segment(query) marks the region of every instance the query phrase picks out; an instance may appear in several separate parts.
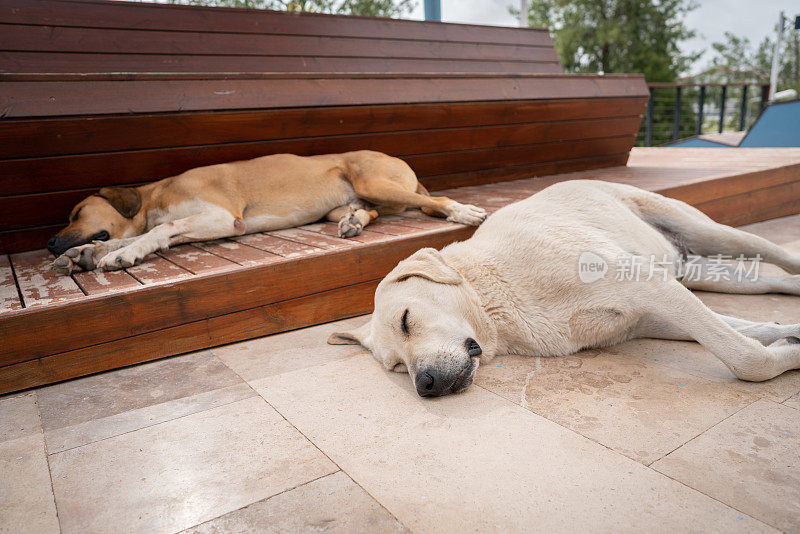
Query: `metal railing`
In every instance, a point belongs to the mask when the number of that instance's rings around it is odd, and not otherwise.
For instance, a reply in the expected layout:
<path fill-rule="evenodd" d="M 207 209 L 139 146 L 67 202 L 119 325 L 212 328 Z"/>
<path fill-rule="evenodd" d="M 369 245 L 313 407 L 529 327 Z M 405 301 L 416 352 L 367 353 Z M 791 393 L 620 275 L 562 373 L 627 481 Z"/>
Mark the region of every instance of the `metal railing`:
<path fill-rule="evenodd" d="M 767 103 L 769 85 L 761 83 L 738 83 L 732 84 L 710 83 L 703 84 L 683 83 L 648 83 L 650 96 L 647 106 L 646 115 L 637 139 L 637 146 L 652 146 L 666 143 L 693 135 L 727 131 L 743 131 L 749 127 Z"/>

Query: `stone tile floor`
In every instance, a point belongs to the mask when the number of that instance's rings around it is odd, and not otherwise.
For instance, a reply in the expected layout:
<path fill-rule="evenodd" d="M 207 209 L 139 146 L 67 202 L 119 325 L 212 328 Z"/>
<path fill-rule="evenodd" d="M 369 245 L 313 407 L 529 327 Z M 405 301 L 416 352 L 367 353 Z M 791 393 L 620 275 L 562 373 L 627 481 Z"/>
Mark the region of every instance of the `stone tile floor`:
<path fill-rule="evenodd" d="M 495 531 L 800 532 L 800 370 L 761 384 L 738 382 L 723 364 L 695 343 L 641 340 L 559 359 L 501 357 L 479 370 L 476 383 L 462 394 L 431 400 L 418 398 L 407 376 L 384 372 L 369 355 L 351 346 L 328 346 L 328 333 L 362 324 L 362 317 L 208 350 L 0 397 L 0 532 L 286 532 Z M 800 322 L 800 297 L 699 294 L 715 310 L 762 321 Z M 800 216 L 754 225 L 748 228 L 800 253 Z"/>

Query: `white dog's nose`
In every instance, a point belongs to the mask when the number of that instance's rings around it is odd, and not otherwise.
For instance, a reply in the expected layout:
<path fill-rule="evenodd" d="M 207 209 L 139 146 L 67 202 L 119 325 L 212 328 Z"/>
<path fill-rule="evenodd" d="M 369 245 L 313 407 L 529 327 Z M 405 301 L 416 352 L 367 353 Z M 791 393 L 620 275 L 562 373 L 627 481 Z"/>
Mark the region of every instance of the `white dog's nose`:
<path fill-rule="evenodd" d="M 423 397 L 432 396 L 436 396 L 441 394 L 436 387 L 436 379 L 431 373 L 426 370 L 420 370 L 417 374 L 415 382 L 416 389 L 419 395 Z M 439 381 L 440 385 L 441 381 Z"/>
<path fill-rule="evenodd" d="M 479 344 L 475 340 L 471 338 L 467 338 L 465 344 L 469 357 L 478 357 L 482 355 L 482 350 Z"/>

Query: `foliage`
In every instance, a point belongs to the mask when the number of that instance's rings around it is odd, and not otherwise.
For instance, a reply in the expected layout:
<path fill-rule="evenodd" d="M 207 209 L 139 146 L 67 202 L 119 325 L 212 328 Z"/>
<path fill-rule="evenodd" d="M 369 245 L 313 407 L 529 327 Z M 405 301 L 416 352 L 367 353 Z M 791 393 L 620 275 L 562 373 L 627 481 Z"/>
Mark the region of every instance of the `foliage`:
<path fill-rule="evenodd" d="M 409 13 L 415 6 L 415 0 L 168 0 L 172 3 L 209 6 L 248 8 L 320 13 L 328 13 L 383 17 L 399 17 Z"/>
<path fill-rule="evenodd" d="M 714 53 L 708 69 L 693 78 L 700 82 L 733 83 L 751 81 L 756 81 L 765 83 L 769 81 L 775 41 L 770 36 L 766 37 L 754 48 L 748 39 L 726 32 L 724 41 L 711 44 Z M 778 91 L 791 88 L 800 91 L 800 30 L 790 29 L 784 30 L 784 38 L 779 55 L 780 61 L 777 87 Z"/>
<path fill-rule="evenodd" d="M 528 14 L 529 26 L 550 28 L 563 66 L 569 72 L 644 73 L 648 82 L 672 81 L 700 55 L 683 55 L 679 49 L 679 43 L 694 36 L 694 32 L 688 29 L 682 20 L 684 15 L 697 7 L 693 0 L 531 0 Z"/>

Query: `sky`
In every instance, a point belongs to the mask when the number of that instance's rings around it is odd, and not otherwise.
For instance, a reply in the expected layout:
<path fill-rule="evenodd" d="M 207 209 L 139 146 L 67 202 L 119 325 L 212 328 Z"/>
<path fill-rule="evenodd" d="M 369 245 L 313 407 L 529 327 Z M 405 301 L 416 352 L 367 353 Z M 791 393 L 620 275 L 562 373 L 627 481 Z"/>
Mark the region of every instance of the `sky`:
<path fill-rule="evenodd" d="M 752 43 L 759 43 L 767 33 L 772 35 L 781 9 L 793 21 L 795 16 L 800 14 L 800 0 L 699 0 L 699 7 L 685 17 L 687 26 L 697 32 L 698 36 L 681 44 L 681 48 L 687 53 L 711 48 L 711 43 L 722 40 L 726 31 L 749 38 Z M 456 22 L 513 26 L 518 23 L 508 12 L 508 5 L 518 5 L 518 0 L 441 0 L 442 8 L 442 17 L 445 22 Z M 409 18 L 424 19 L 423 0 L 417 0 L 418 5 Z M 699 61 L 697 67 L 704 65 L 711 57 L 707 51 Z"/>

